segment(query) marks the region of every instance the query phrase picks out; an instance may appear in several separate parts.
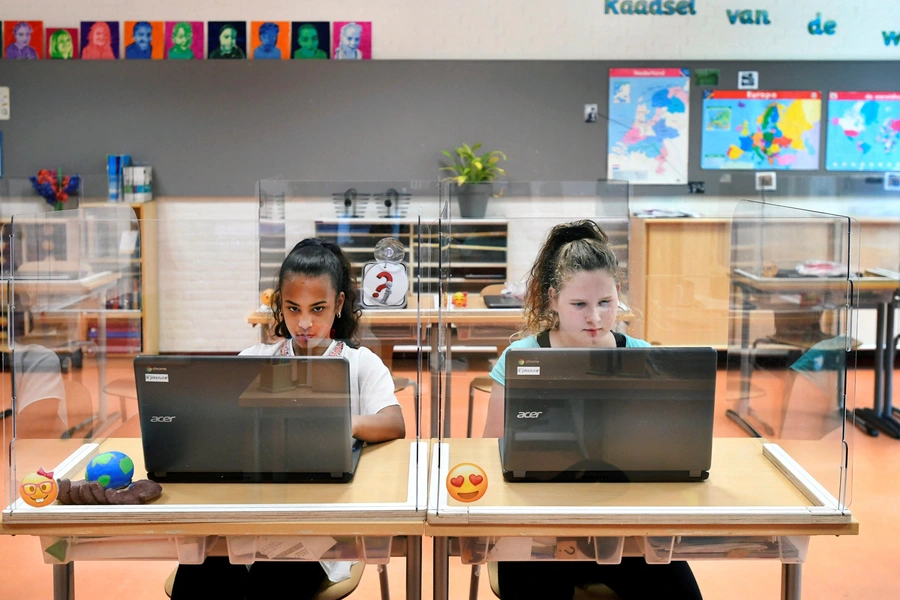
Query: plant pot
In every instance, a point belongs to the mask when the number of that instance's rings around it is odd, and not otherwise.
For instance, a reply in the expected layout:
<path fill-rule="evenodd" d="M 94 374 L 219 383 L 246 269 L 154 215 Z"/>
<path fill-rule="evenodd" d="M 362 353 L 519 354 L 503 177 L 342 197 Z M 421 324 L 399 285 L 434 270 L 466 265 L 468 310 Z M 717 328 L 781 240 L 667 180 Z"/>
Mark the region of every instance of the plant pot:
<path fill-rule="evenodd" d="M 492 195 L 493 189 L 493 184 L 489 183 L 476 183 L 459 186 L 457 196 L 461 218 L 484 218 L 486 213 L 488 202 Z"/>

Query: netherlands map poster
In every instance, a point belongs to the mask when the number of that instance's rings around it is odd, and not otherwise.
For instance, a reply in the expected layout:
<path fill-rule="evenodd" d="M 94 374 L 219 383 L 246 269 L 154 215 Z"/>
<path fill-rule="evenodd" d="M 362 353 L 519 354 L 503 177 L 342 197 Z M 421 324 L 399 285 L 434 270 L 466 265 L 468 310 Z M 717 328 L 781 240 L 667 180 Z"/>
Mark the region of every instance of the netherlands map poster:
<path fill-rule="evenodd" d="M 625 180 L 635 184 L 683 184 L 687 182 L 688 168 L 688 117 L 690 82 L 689 69 L 667 68 L 652 69 L 614 68 L 610 70 L 608 145 L 608 163 L 607 178 Z"/>
<path fill-rule="evenodd" d="M 834 171 L 900 171 L 900 92 L 841 92 L 829 92 L 826 143 L 826 169 Z"/>
<path fill-rule="evenodd" d="M 813 91 L 708 90 L 704 92 L 701 148 L 701 169 L 746 170 L 817 170 L 819 166 L 821 119 L 821 92 Z"/>

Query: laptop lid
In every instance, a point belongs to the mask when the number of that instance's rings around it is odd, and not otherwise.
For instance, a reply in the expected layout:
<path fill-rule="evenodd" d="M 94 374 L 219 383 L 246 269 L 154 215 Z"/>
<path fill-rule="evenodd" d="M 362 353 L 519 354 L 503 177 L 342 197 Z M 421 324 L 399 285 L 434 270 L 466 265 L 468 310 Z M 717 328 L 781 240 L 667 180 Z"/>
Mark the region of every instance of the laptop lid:
<path fill-rule="evenodd" d="M 509 349 L 506 359 L 505 414 L 505 436 L 500 442 L 504 477 L 511 481 L 690 481 L 707 479 L 711 461 L 717 356 L 713 348 L 651 348 L 569 349 Z"/>
<path fill-rule="evenodd" d="M 349 363 L 342 357 L 180 356 L 138 356 L 134 363 L 145 465 L 150 479 L 162 482 L 346 482 L 352 479 L 362 446 L 351 438 Z"/>

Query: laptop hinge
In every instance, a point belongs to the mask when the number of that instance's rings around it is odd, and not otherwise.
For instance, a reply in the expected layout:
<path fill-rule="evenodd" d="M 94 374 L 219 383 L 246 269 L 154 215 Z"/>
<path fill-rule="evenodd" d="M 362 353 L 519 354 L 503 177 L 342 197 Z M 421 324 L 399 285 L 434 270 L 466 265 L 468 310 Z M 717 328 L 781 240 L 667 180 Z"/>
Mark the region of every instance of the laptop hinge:
<path fill-rule="evenodd" d="M 689 477 L 693 479 L 694 478 L 700 478 L 702 475 L 702 471 L 689 471 Z"/>
<path fill-rule="evenodd" d="M 339 479 L 344 477 L 344 473 L 340 472 L 334 472 L 330 473 L 330 475 L 332 478 Z"/>
<path fill-rule="evenodd" d="M 523 471 L 514 471 L 513 473 L 513 477 L 517 479 L 525 478 L 527 472 Z"/>

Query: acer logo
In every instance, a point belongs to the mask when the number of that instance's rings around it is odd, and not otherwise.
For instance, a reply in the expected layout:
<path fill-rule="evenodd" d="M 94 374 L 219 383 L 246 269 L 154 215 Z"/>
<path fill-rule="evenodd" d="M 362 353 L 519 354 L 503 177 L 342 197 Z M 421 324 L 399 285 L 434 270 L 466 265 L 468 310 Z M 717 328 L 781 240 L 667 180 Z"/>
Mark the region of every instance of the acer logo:
<path fill-rule="evenodd" d="M 522 419 L 534 419 L 539 417 L 543 412 L 541 411 L 530 412 L 522 411 L 518 413 L 517 418 Z"/>
<path fill-rule="evenodd" d="M 170 423 L 174 421 L 176 417 L 174 416 L 151 416 L 150 423 Z"/>

